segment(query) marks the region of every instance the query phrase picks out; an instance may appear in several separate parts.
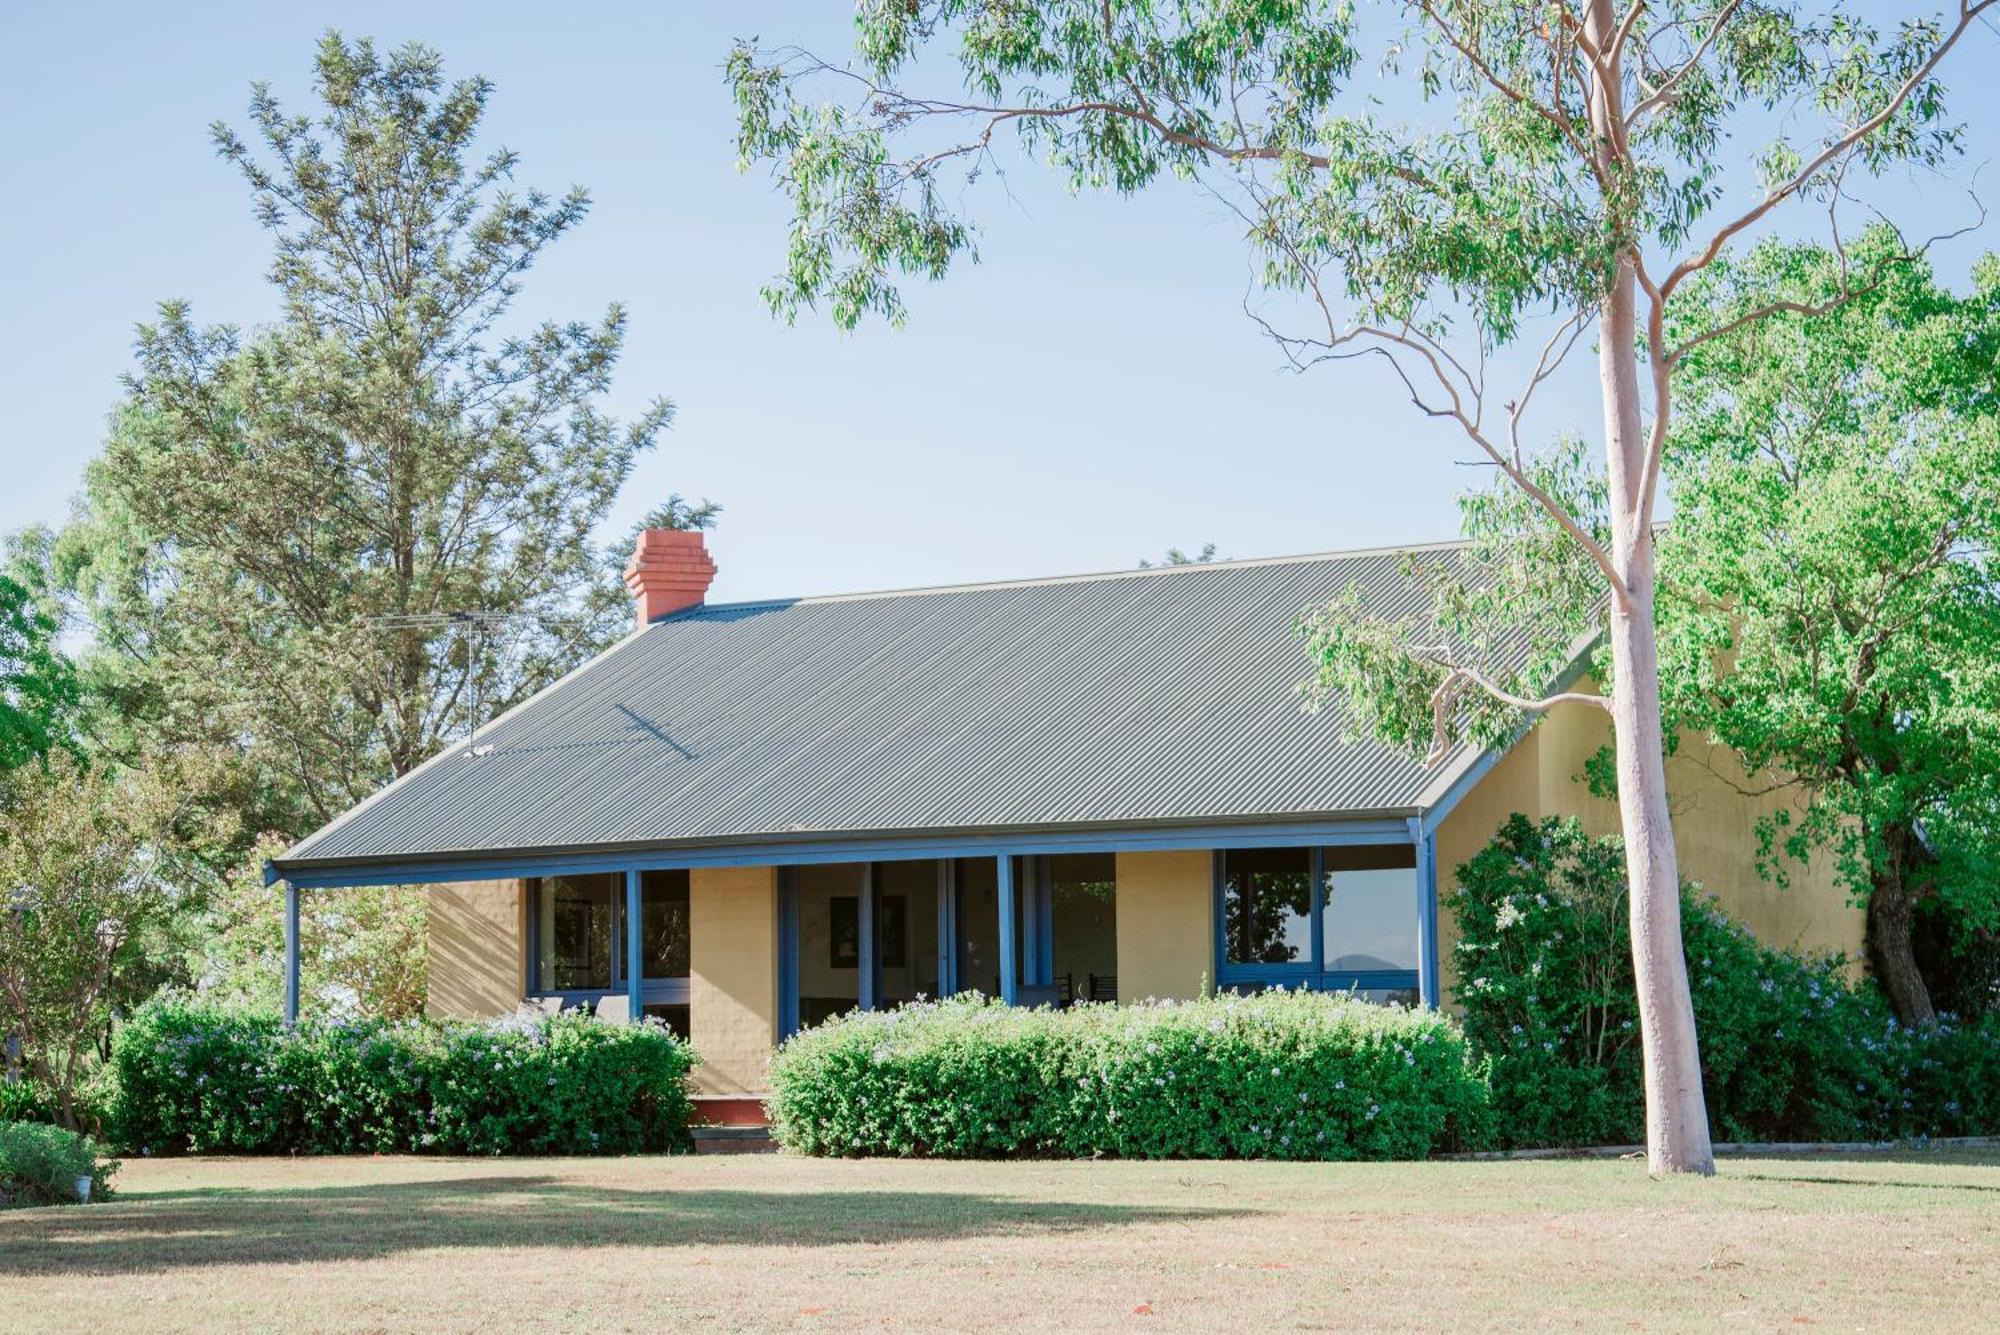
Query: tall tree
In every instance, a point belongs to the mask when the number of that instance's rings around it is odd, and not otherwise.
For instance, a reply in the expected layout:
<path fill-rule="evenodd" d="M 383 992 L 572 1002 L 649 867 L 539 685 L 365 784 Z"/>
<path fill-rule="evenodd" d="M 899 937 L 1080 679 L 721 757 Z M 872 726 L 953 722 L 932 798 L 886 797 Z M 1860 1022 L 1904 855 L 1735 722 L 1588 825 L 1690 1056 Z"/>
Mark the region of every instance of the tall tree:
<path fill-rule="evenodd" d="M 1876 228 L 1844 250 L 1774 241 L 1718 262 L 1694 284 L 1670 337 L 1729 323 L 1776 300 L 1786 309 L 1699 345 L 1683 365 L 1664 469 L 1675 511 L 1660 540 L 1658 609 L 1664 714 L 1670 740 L 1692 731 L 1737 753 L 1751 794 L 1788 790 L 1798 799 L 1760 820 L 1764 872 L 1782 886 L 1796 863 L 1827 857 L 1868 915 L 1868 960 L 1900 1019 L 1918 1025 L 1935 1017 L 1911 927 L 1918 910 L 1936 911 L 1961 939 L 1980 940 L 2000 926 L 2000 503 L 2000 262 L 1985 260 L 1963 298 L 1941 287 L 1927 263 L 1877 264 L 1901 249 L 1894 234 Z M 1500 681 L 1525 676 L 1518 627 L 1541 627 L 1546 644 L 1595 635 L 1603 621 L 1584 561 L 1539 507 L 1504 485 L 1463 498 L 1467 546 L 1415 564 L 1431 595 L 1420 613 L 1372 620 L 1345 606 L 1311 628 L 1322 675 L 1375 731 L 1417 748 L 1437 737 L 1433 634 Z M 1608 530 L 1607 497 L 1585 446 L 1573 440 L 1531 461 L 1537 483 L 1596 533 Z M 1487 707 L 1477 717 L 1483 735 L 1496 739 L 1518 722 L 1508 710 Z M 1850 288 L 1855 271 L 1876 274 L 1862 290 Z M 1609 788 L 1616 780 L 1595 762 L 1592 777 Z"/>
<path fill-rule="evenodd" d="M 1793 306 L 1751 333 L 1742 330 L 1699 347 L 1685 367 L 1682 414 L 1668 446 L 1676 516 L 1663 547 L 1663 657 L 1668 716 L 1733 747 L 1765 781 L 1797 783 L 1806 798 L 1803 819 L 1766 827 L 1775 852 L 1830 851 L 1867 912 L 1871 970 L 1904 1022 L 1929 1023 L 1935 1008 L 1911 938 L 1918 908 L 1936 905 L 1964 932 L 2000 928 L 2000 260 L 1987 258 L 1966 298 L 1941 288 L 1927 265 L 1895 266 L 1833 316 L 1811 316 L 1843 287 L 1843 255 L 1817 247 L 1765 245 L 1739 263 L 1718 263 L 1695 294 L 1716 324 L 1777 298 Z M 1863 250 L 1893 248 L 1893 238 L 1876 235 Z"/>
<path fill-rule="evenodd" d="M 88 671 L 137 723 L 117 739 L 134 748 L 194 740 L 230 743 L 243 759 L 233 798 L 253 809 L 248 828 L 295 836 L 325 822 L 624 631 L 630 604 L 590 539 L 632 468 L 672 419 L 664 399 L 622 425 L 602 405 L 625 340 L 625 313 L 614 304 L 597 323 L 523 323 L 513 311 L 524 273 L 587 214 L 580 187 L 559 196 L 515 189 L 516 154 L 476 148 L 492 86 L 478 77 L 447 83 L 439 54 L 415 44 L 388 53 L 330 33 L 317 49 L 315 115 L 289 113 L 264 84 L 253 87 L 248 137 L 221 123 L 211 131 L 219 155 L 238 170 L 275 245 L 270 277 L 282 305 L 277 323 L 249 331 L 197 324 L 184 303 L 169 302 L 139 331 L 135 368 L 104 454 L 88 472 L 86 512 L 43 549 L 52 581 L 67 591 L 95 647 Z M 353 912 L 370 891 L 344 897 Z"/>
<path fill-rule="evenodd" d="M 786 267 L 765 295 L 780 315 L 823 302 L 842 325 L 874 313 L 900 319 L 899 276 L 941 277 L 974 243 L 950 177 L 987 167 L 1002 133 L 1015 132 L 1075 185 L 1138 193 L 1166 174 L 1200 178 L 1239 208 L 1268 285 L 1300 295 L 1309 328 L 1268 326 L 1301 365 L 1374 353 L 1390 362 L 1422 412 L 1450 421 L 1586 555 L 1609 607 L 1608 636 L 1617 673 L 1606 694 L 1564 693 L 1606 709 L 1614 721 L 1647 1086 L 1649 1163 L 1654 1173 L 1713 1170 L 1679 924 L 1678 877 L 1665 787 L 1654 614 L 1655 512 L 1677 373 L 1690 350 L 1721 328 L 1669 341 L 1670 320 L 1690 280 L 1787 202 L 1838 195 L 1849 177 L 1896 162 L 1939 163 L 1954 147 L 1934 71 L 1998 0 L 1963 0 L 1942 19 L 1914 18 L 1885 33 L 1843 12 L 1817 13 L 1785 1 L 1407 0 L 1361 14 L 1336 0 L 1212 1 L 1165 6 L 1133 0 L 901 0 L 863 5 L 857 20 L 858 63 L 841 68 L 805 53 L 739 47 L 729 60 L 745 160 L 770 162 L 796 206 Z M 1610 531 L 1595 535 L 1534 480 L 1521 440 L 1532 394 L 1588 330 L 1595 329 Z M 1412 63 L 1407 98 L 1453 102 L 1435 129 L 1419 127 L 1350 86 L 1370 45 L 1392 73 Z M 1488 354 L 1526 337 L 1545 312 L 1550 332 L 1517 391 L 1488 394 Z M 1746 191 L 1723 166 L 1731 135 L 1768 129 L 1773 139 Z M 1430 666 L 1442 702 L 1498 684 L 1442 657 Z M 931 95 L 912 88 L 938 67 L 928 52 L 951 43 L 963 90 Z M 1504 693 L 1507 706 L 1532 710 L 1551 704 L 1544 684 Z"/>
<path fill-rule="evenodd" d="M 227 833 L 214 828 L 190 794 L 213 757 L 190 750 L 144 772 L 88 765 L 69 752 L 56 752 L 45 764 L 24 766 L 0 782 L 0 1032 L 18 1037 L 25 1069 L 55 1095 L 59 1120 L 77 1126 L 77 1092 L 101 1054 L 115 1011 L 141 1001 L 163 982 L 162 964 L 177 955 L 187 924 L 179 909 L 202 893 L 206 870 L 186 852 Z"/>
<path fill-rule="evenodd" d="M 0 573 L 0 776 L 34 759 L 45 757 L 66 738 L 78 693 L 73 667 L 55 644 L 56 620 L 36 605 L 28 587 Z"/>

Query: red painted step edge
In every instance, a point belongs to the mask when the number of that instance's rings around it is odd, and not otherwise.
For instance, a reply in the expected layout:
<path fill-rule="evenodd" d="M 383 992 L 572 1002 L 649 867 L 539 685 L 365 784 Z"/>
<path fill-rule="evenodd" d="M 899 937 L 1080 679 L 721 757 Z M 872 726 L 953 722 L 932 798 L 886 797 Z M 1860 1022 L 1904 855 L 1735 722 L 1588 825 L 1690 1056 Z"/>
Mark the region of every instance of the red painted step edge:
<path fill-rule="evenodd" d="M 694 1097 L 690 1126 L 764 1127 L 769 1124 L 761 1095 L 699 1095 Z"/>

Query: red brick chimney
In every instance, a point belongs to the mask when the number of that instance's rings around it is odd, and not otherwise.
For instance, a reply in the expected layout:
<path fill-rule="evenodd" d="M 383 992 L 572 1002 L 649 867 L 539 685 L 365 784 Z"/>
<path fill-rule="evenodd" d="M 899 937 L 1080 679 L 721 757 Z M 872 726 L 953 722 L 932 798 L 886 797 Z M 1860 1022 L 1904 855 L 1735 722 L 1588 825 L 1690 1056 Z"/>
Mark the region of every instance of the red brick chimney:
<path fill-rule="evenodd" d="M 697 530 L 646 529 L 641 532 L 624 573 L 625 582 L 635 598 L 637 622 L 642 626 L 703 602 L 718 568 L 705 549 L 704 534 Z"/>

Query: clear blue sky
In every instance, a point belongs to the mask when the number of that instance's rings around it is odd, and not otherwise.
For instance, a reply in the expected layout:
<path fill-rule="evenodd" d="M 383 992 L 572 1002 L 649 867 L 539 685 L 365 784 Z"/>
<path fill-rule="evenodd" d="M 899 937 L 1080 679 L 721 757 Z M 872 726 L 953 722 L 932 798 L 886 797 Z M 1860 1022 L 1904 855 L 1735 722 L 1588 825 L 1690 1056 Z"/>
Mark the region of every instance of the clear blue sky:
<path fill-rule="evenodd" d="M 1013 170 L 1010 195 L 981 194 L 984 262 L 938 287 L 912 291 L 909 327 L 839 336 L 825 322 L 775 323 L 756 293 L 782 255 L 787 209 L 764 177 L 736 172 L 721 61 L 735 35 L 847 52 L 848 5 L 294 3 L 8 7 L 0 22 L 0 255 L 6 255 L 0 321 L 0 531 L 62 518 L 128 365 L 132 328 L 163 297 L 186 297 L 201 321 L 256 323 L 274 310 L 263 276 L 270 251 L 239 178 L 212 154 L 205 126 L 218 117 L 243 126 L 248 82 L 268 78 L 293 109 L 309 108 L 312 44 L 329 25 L 391 45 L 415 38 L 441 48 L 454 75 L 482 73 L 496 82 L 486 141 L 520 151 L 522 184 L 591 189 L 593 215 L 530 274 L 518 310 L 536 318 L 590 318 L 615 298 L 630 307 L 631 338 L 612 404 L 628 414 L 657 392 L 678 402 L 679 425 L 640 465 L 608 528 L 619 529 L 670 491 L 721 500 L 716 597 L 737 599 L 1126 567 L 1169 546 L 1213 542 L 1241 557 L 1450 537 L 1467 449 L 1451 429 L 1416 417 L 1384 367 L 1369 361 L 1292 377 L 1241 313 L 1250 275 L 1236 219 L 1199 194 L 1169 189 L 1135 201 L 1069 196 L 1038 169 Z M 1966 74 L 1996 67 L 2000 41 L 1980 33 L 1956 57 L 1957 109 L 1975 123 L 1965 176 L 2000 145 L 2000 94 Z M 1594 430 L 1592 382 L 1572 376 L 1549 397 L 1545 427 Z M 1969 212 L 1949 188 L 1901 192 L 1917 231 Z M 1939 252 L 1944 272 L 1959 276 L 1977 249 L 2000 246 L 1991 230 Z"/>

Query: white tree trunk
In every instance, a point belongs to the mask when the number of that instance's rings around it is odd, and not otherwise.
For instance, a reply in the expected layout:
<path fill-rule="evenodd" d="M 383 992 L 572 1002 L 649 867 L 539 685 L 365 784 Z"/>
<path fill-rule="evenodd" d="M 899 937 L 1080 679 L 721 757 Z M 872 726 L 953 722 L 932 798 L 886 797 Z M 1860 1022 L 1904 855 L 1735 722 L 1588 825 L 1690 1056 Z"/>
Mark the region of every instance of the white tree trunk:
<path fill-rule="evenodd" d="M 1625 589 L 1613 598 L 1609 634 L 1615 670 L 1612 696 L 1619 806 L 1627 856 L 1631 942 L 1643 1053 L 1649 1170 L 1656 1176 L 1672 1173 L 1713 1174 L 1714 1164 L 1681 929 L 1678 870 L 1665 776 L 1655 617 L 1655 569 L 1649 498 L 1647 448 L 1638 369 L 1635 255 L 1622 250 L 1600 314 L 1599 364 L 1604 413 L 1612 538 L 1611 561 Z M 1630 169 L 1619 151 L 1623 142 L 1622 53 L 1615 46 L 1617 26 L 1611 0 L 1589 0 L 1583 18 L 1586 47 L 1605 54 L 1592 78 L 1589 114 L 1601 177 L 1616 182 Z"/>
<path fill-rule="evenodd" d="M 1622 261 L 1601 317 L 1599 350 L 1612 516 L 1612 556 L 1628 595 L 1612 604 L 1609 631 L 1614 667 L 1612 696 L 1619 806 L 1627 856 L 1631 938 L 1643 1053 L 1649 1169 L 1653 1174 L 1713 1172 L 1713 1157 L 1681 928 L 1679 877 L 1665 774 L 1654 607 L 1655 579 L 1653 534 L 1649 522 L 1635 511 L 1644 482 L 1646 436 L 1642 422 L 1636 345 L 1634 273 L 1630 261 Z"/>

